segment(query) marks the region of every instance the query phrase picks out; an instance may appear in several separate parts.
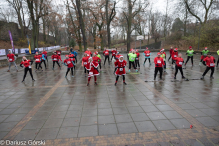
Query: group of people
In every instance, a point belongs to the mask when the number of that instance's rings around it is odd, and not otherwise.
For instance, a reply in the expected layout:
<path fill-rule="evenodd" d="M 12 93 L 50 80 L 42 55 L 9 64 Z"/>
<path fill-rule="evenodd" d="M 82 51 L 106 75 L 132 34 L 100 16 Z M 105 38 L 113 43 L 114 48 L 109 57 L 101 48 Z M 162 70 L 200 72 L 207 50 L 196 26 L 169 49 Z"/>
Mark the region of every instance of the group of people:
<path fill-rule="evenodd" d="M 101 55 L 97 52 L 93 53 L 88 49 L 84 53 L 82 60 L 82 67 L 84 67 L 84 72 L 86 77 L 88 74 L 88 81 L 87 85 L 89 85 L 92 76 L 94 76 L 94 84 L 97 85 L 97 77 L 100 73 L 101 67 Z M 116 86 L 120 75 L 123 77 L 123 82 L 126 86 L 125 77 L 126 73 L 125 68 L 127 64 L 127 60 L 124 60 L 124 56 L 119 54 L 115 48 L 110 50 L 106 49 L 103 52 L 103 56 L 105 57 L 104 62 L 104 66 L 107 60 L 110 66 L 110 62 L 113 62 L 115 66 L 114 74 L 116 75 L 116 79 L 115 84 Z M 171 67 L 173 70 L 175 65 L 175 71 L 174 78 L 175 80 L 179 69 L 183 79 L 185 78 L 183 73 L 183 69 L 182 67 L 184 63 L 185 67 L 190 59 L 193 67 L 193 55 L 198 53 L 193 50 L 191 46 L 190 46 L 186 53 L 187 59 L 185 63 L 181 53 L 178 53 L 178 49 L 171 47 L 169 51 L 170 53 L 168 60 L 172 59 Z M 24 74 L 22 82 L 24 81 L 28 70 L 34 82 L 34 79 L 32 73 L 31 65 L 35 62 L 35 71 L 38 71 L 40 68 L 43 72 L 42 66 L 42 62 L 47 70 L 46 59 L 48 63 L 47 53 L 44 49 L 43 52 L 36 52 L 36 55 L 34 57 L 34 61 L 29 60 L 24 56 L 19 66 L 26 68 L 24 70 Z M 207 66 L 205 71 L 202 75 L 202 80 L 209 70 L 211 70 L 210 78 L 213 79 L 214 70 L 215 66 L 215 58 L 211 54 L 207 47 L 201 52 L 201 59 L 199 65 L 203 65 Z M 154 59 L 155 68 L 154 75 L 154 81 L 159 71 L 160 74 L 160 79 L 162 79 L 163 72 L 166 72 L 166 60 L 167 56 L 164 49 L 161 49 L 157 54 L 157 55 Z M 66 78 L 71 69 L 71 76 L 74 77 L 75 64 L 77 63 L 77 52 L 72 49 L 71 50 L 68 55 L 65 55 L 65 59 L 62 64 L 68 67 L 65 76 Z M 127 55 L 129 66 L 129 73 L 133 67 L 137 73 L 140 68 L 140 54 L 137 50 L 131 49 Z M 53 62 L 53 71 L 56 63 L 61 70 L 60 60 L 62 63 L 61 54 L 61 50 L 56 50 L 51 57 Z M 18 72 L 18 69 L 15 62 L 16 56 L 9 51 L 7 57 L 9 64 L 9 68 L 8 72 L 10 72 L 10 68 L 13 63 L 15 67 Z M 148 59 L 149 66 L 151 66 L 151 59 L 150 61 L 151 53 L 147 47 L 143 53 L 144 58 L 143 67 Z M 219 58 L 218 56 L 217 67 L 219 63 Z M 111 60 L 110 58 L 110 54 L 112 54 Z M 219 49 L 217 53 L 219 56 Z"/>

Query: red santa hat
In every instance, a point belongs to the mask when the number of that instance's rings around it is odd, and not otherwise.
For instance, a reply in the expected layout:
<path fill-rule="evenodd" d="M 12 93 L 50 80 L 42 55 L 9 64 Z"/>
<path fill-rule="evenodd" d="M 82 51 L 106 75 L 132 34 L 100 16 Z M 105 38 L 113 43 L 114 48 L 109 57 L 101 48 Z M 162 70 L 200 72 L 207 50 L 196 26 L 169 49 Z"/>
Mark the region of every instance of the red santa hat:
<path fill-rule="evenodd" d="M 122 57 L 123 59 L 123 55 L 119 56 L 120 59 Z"/>
<path fill-rule="evenodd" d="M 193 46 L 189 46 L 189 49 L 193 48 L 191 47 Z"/>
<path fill-rule="evenodd" d="M 178 48 L 173 49 L 177 51 L 178 51 Z"/>
<path fill-rule="evenodd" d="M 161 55 L 162 54 L 158 52 L 157 55 Z"/>

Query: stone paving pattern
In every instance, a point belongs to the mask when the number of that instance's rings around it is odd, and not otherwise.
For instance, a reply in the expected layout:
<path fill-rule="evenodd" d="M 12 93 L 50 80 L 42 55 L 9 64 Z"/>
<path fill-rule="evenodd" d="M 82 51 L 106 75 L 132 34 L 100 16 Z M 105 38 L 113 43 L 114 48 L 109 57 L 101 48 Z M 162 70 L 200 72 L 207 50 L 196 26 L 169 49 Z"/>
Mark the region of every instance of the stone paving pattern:
<path fill-rule="evenodd" d="M 11 73 L 7 73 L 7 68 L 0 68 L 0 139 L 5 140 L 46 140 L 46 145 L 149 145 L 219 145 L 219 78 L 218 67 L 215 71 L 214 80 L 209 79 L 209 72 L 206 76 L 204 80 L 193 80 L 187 81 L 181 80 L 180 73 L 178 73 L 177 82 L 171 82 L 173 79 L 174 70 L 170 69 L 170 62 L 167 62 L 167 72 L 163 77 L 164 81 L 156 82 L 145 82 L 145 80 L 153 81 L 154 63 L 150 68 L 147 61 L 143 68 L 143 57 L 141 57 L 141 68 L 138 74 L 127 74 L 126 77 L 127 86 L 122 84 L 121 77 L 116 87 L 114 86 L 115 78 L 113 74 L 114 66 L 107 64 L 103 67 L 103 61 L 101 73 L 97 81 L 99 86 L 94 86 L 92 77 L 90 87 L 86 87 L 87 77 L 84 77 L 83 68 L 79 62 L 73 79 L 69 75 L 67 79 L 64 78 L 66 70 L 65 65 L 61 69 L 51 70 L 52 66 L 51 60 L 49 60 L 49 67 L 46 71 L 34 73 L 35 82 L 32 82 L 28 73 L 25 83 L 21 83 L 23 76 L 23 68 L 17 73 L 12 65 Z M 195 55 L 195 66 L 191 68 L 191 64 L 189 61 L 187 69 L 184 69 L 185 76 L 191 79 L 199 79 L 205 69 L 205 66 L 198 67 L 200 55 Z M 152 61 L 156 53 L 152 53 Z M 190 130 L 190 125 L 195 126 Z"/>

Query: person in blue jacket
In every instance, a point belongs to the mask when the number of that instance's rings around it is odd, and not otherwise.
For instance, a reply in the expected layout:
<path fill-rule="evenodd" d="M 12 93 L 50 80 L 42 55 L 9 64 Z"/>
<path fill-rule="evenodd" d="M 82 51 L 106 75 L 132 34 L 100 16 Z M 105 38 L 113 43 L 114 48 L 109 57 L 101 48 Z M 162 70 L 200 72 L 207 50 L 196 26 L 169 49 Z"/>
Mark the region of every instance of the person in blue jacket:
<path fill-rule="evenodd" d="M 77 57 L 78 53 L 74 50 L 74 51 L 70 53 L 74 54 L 75 60 L 77 64 Z"/>
<path fill-rule="evenodd" d="M 45 55 L 45 53 L 44 55 L 41 51 L 40 54 L 42 57 L 41 58 L 41 62 L 40 67 L 43 62 L 44 62 L 45 69 L 47 69 L 46 66 L 46 59 L 47 59 Z"/>

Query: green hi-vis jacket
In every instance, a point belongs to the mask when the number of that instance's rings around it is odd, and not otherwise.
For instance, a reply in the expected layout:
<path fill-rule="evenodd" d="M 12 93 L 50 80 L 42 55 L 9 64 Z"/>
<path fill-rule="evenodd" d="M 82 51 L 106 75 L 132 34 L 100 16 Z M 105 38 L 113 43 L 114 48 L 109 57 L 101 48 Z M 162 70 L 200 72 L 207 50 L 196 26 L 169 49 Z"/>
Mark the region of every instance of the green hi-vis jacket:
<path fill-rule="evenodd" d="M 187 50 L 187 56 L 193 56 L 194 50 Z"/>
<path fill-rule="evenodd" d="M 218 56 L 219 54 L 219 49 L 217 52 Z"/>
<path fill-rule="evenodd" d="M 134 60 L 135 62 L 135 58 L 137 57 L 137 54 L 130 53 L 128 54 L 129 58 L 129 61 L 133 62 Z"/>
<path fill-rule="evenodd" d="M 202 53 L 202 55 L 206 56 L 209 52 L 209 50 L 203 50 Z"/>
<path fill-rule="evenodd" d="M 161 54 L 161 59 L 162 57 L 164 61 L 166 61 L 165 56 L 165 54 Z"/>

